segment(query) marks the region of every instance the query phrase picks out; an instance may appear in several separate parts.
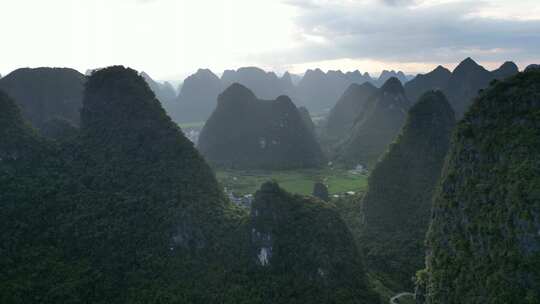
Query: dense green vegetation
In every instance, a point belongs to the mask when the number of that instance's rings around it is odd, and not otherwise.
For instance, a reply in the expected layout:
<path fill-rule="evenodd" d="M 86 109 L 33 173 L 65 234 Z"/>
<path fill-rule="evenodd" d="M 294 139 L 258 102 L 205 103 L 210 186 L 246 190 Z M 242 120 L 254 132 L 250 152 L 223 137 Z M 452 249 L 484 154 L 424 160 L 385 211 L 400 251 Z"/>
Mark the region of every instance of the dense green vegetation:
<path fill-rule="evenodd" d="M 261 280 L 267 297 L 264 302 L 273 303 L 378 303 L 378 296 L 369 290 L 363 267 L 360 253 L 349 230 L 338 214 L 334 205 L 312 198 L 290 194 L 284 191 L 274 182 L 269 182 L 262 185 L 260 190 L 256 193 L 251 212 L 251 240 L 259 267 L 264 268 L 267 275 Z"/>
<path fill-rule="evenodd" d="M 429 303 L 540 303 L 540 196 L 540 71 L 531 70 L 501 82 L 496 82 L 476 99 L 470 110 L 457 126 L 442 176 L 442 180 L 434 198 L 432 220 L 427 238 L 428 249 L 427 270 L 418 273 L 419 295 Z"/>
<path fill-rule="evenodd" d="M 429 221 L 431 209 L 431 200 L 449 146 L 450 136 L 454 126 L 454 112 L 442 92 L 427 92 L 410 110 L 407 121 L 401 133 L 378 163 L 369 178 L 369 186 L 362 202 L 364 227 L 362 241 L 370 270 L 384 275 L 401 286 L 402 291 L 413 289 L 413 278 L 417 270 L 423 268 L 424 258 L 424 248 L 423 244 Z"/>
<path fill-rule="evenodd" d="M 61 146 L 50 143 L 36 144 L 40 151 L 24 158 L 13 158 L 14 167 L 11 174 L 1 176 L 1 201 L 2 249 L 1 268 L 10 270 L 2 273 L 0 289 L 3 303 L 123 303 L 127 302 L 140 303 L 198 298 L 198 291 L 192 291 L 187 287 L 194 282 L 185 278 L 187 274 L 196 277 L 212 263 L 221 264 L 215 252 L 227 239 L 222 232 L 233 209 L 225 213 L 228 203 L 223 197 L 212 172 L 190 143 L 166 115 L 142 79 L 135 71 L 116 66 L 94 73 L 86 85 L 80 135 L 72 141 Z M 25 139 L 33 134 L 31 129 L 17 127 L 21 135 L 15 138 L 15 145 L 29 146 Z M 204 249 L 197 259 L 189 257 Z M 19 155 L 24 152 L 12 149 L 10 153 Z M 1 163 L 3 167 L 11 165 L 9 161 Z M 183 293 L 173 292 L 180 287 Z M 12 126 L 22 125 L 16 121 Z"/>
<path fill-rule="evenodd" d="M 326 169 L 312 169 L 277 171 L 245 170 L 218 170 L 216 173 L 218 179 L 223 186 L 239 194 L 253 194 L 265 181 L 274 180 L 278 182 L 282 188 L 292 193 L 307 195 L 312 195 L 314 182 L 322 181 L 328 186 L 330 195 L 341 194 L 345 192 L 352 191 L 356 192 L 365 190 L 367 186 L 367 176 L 363 174 L 354 174 L 345 170 L 324 168 Z"/>
<path fill-rule="evenodd" d="M 0 251 L 0 303 L 357 303 L 378 303 L 377 298 L 367 285 L 360 254 L 348 230 L 332 206 L 315 199 L 288 194 L 272 183 L 264 186 L 254 202 L 257 211 L 249 216 L 246 211 L 237 208 L 226 199 L 211 169 L 165 112 L 144 80 L 136 71 L 120 67 L 111 67 L 94 72 L 86 84 L 79 133 L 60 141 L 50 141 L 40 138 L 24 121 L 13 100 L 0 92 Z M 272 255 L 266 255 L 267 263 L 261 263 L 261 242 L 272 241 Z M 273 234 L 271 238 L 260 238 L 253 230 Z"/>
<path fill-rule="evenodd" d="M 248 88 L 236 83 L 227 88 L 219 97 L 218 106 L 206 123 L 199 137 L 198 148 L 209 162 L 219 167 L 241 169 L 290 169 L 318 167 L 326 161 L 321 149 L 314 136 L 308 129 L 301 117 L 297 108 L 287 96 L 281 96 L 271 101 L 259 100 Z"/>
<path fill-rule="evenodd" d="M 58 118 L 54 118 L 44 122 L 41 126 L 40 131 L 41 135 L 47 138 L 55 140 L 64 140 L 76 136 L 78 133 L 78 128 L 76 127 L 70 122 L 64 119 Z"/>

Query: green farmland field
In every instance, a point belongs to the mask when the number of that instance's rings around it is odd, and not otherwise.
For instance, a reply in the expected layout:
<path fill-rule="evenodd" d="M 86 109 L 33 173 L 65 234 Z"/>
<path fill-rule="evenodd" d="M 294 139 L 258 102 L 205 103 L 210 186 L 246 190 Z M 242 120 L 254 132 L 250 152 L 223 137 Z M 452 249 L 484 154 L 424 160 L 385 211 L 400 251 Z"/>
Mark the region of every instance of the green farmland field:
<path fill-rule="evenodd" d="M 232 170 L 217 170 L 216 175 L 221 184 L 234 192 L 238 194 L 252 194 L 259 188 L 262 183 L 269 180 L 275 180 L 285 189 L 290 192 L 299 194 L 308 195 L 312 193 L 313 186 L 315 182 L 322 181 L 328 186 L 330 194 L 338 194 L 350 191 L 361 192 L 365 190 L 367 186 L 367 176 L 363 174 L 353 174 L 346 170 L 325 168 L 318 170 L 312 169 L 285 171 L 254 171 Z"/>

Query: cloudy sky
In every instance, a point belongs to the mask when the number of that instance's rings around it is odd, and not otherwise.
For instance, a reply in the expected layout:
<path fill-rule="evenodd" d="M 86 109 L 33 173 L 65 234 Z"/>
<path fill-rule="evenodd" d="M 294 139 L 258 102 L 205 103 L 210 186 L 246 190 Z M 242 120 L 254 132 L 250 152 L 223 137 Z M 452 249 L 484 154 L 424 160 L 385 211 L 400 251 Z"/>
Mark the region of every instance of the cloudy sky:
<path fill-rule="evenodd" d="M 425 72 L 440 64 L 451 68 L 462 59 L 469 56 L 490 68 L 495 68 L 506 60 L 514 60 L 521 68 L 532 62 L 540 62 L 540 0 L 47 0 L 0 0 L 1 40 L 0 74 L 5 74 L 19 67 L 56 66 L 74 67 L 83 73 L 86 69 L 121 64 L 145 71 L 157 79 L 179 79 L 201 68 L 210 68 L 219 74 L 225 69 L 254 65 L 279 72 L 287 70 L 300 73 L 309 68 L 353 70 L 357 69 L 377 74 L 383 69 L 399 69 L 409 73 Z"/>

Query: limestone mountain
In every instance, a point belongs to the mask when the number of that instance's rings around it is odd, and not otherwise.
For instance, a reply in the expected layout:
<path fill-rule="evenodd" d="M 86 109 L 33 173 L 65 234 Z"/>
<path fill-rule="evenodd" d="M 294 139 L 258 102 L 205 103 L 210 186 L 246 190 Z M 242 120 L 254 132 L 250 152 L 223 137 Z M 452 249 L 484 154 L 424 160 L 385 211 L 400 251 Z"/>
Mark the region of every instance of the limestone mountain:
<path fill-rule="evenodd" d="M 493 71 L 492 72 L 494 78 L 497 79 L 502 80 L 509 77 L 513 76 L 519 72 L 519 70 L 517 66 L 514 62 L 508 61 L 504 63 L 499 67 L 499 68 Z"/>
<path fill-rule="evenodd" d="M 41 145 L 39 138 L 36 133 L 23 118 L 20 110 L 14 100 L 9 97 L 6 93 L 0 90 L 0 170 L 3 171 L 2 166 L 19 161 L 34 157 Z"/>
<path fill-rule="evenodd" d="M 80 119 L 80 111 L 85 80 L 85 76 L 73 69 L 61 68 L 23 68 L 14 71 L 0 79 L 0 89 L 6 93 L 17 102 L 21 109 L 24 119 L 30 122 L 34 127 L 39 129 L 44 122 L 50 119 L 57 117 L 65 119 L 77 125 Z"/>
<path fill-rule="evenodd" d="M 264 269 L 265 276 L 259 279 L 266 296 L 265 303 L 288 303 L 292 301 L 302 303 L 379 303 L 377 295 L 372 292 L 368 286 L 360 253 L 350 232 L 333 205 L 313 198 L 290 194 L 281 189 L 275 182 L 266 182 L 256 194 L 250 215 L 251 250 L 254 261 L 259 268 Z"/>
<path fill-rule="evenodd" d="M 477 96 L 479 91 L 488 87 L 491 81 L 496 79 L 500 80 L 509 77 L 518 73 L 518 67 L 512 62 L 506 62 L 497 69 L 490 72 L 470 58 L 466 58 L 454 69 L 452 73 L 440 66 L 431 72 L 424 75 L 419 75 L 410 81 L 405 86 L 405 90 L 409 99 L 414 102 L 424 93 L 430 90 L 442 90 L 448 98 L 456 113 L 456 117 L 460 118 L 472 103 L 473 99 Z"/>
<path fill-rule="evenodd" d="M 79 129 L 70 122 L 64 119 L 58 118 L 54 118 L 44 122 L 41 127 L 40 134 L 45 137 L 53 140 L 62 141 L 68 139 L 77 135 L 79 130 Z"/>
<path fill-rule="evenodd" d="M 466 111 L 467 111 L 473 100 L 478 95 L 479 90 L 487 87 L 493 78 L 492 74 L 487 70 L 478 64 L 470 58 L 467 58 L 458 65 L 453 72 L 449 80 L 445 91 L 455 111 L 458 118 L 461 118 Z"/>
<path fill-rule="evenodd" d="M 280 79 L 280 86 L 285 95 L 292 96 L 295 92 L 295 85 L 293 81 L 293 77 L 289 72 L 285 72 Z"/>
<path fill-rule="evenodd" d="M 539 303 L 540 297 L 540 203 L 540 71 L 530 70 L 494 84 L 480 95 L 457 126 L 438 188 L 434 197 L 432 219 L 427 237 L 427 270 L 419 274 L 418 300 L 427 303 Z"/>
<path fill-rule="evenodd" d="M 381 86 L 388 80 L 393 77 L 398 79 L 402 84 L 405 84 L 408 80 L 407 76 L 401 71 L 397 71 L 393 70 L 389 71 L 387 70 L 383 70 L 380 75 L 376 82 L 377 86 Z"/>
<path fill-rule="evenodd" d="M 359 70 L 354 70 L 356 71 L 350 71 L 345 73 L 346 78 L 348 78 L 352 83 L 361 84 L 368 82 L 372 84 L 376 81 L 366 72 L 362 74 Z"/>
<path fill-rule="evenodd" d="M 320 182 L 316 182 L 314 185 L 312 195 L 315 197 L 320 199 L 324 201 L 329 201 L 330 199 L 328 189 L 326 185 L 324 183 Z"/>
<path fill-rule="evenodd" d="M 351 72 L 346 74 L 340 71 L 329 71 L 325 73 L 321 69 L 307 70 L 304 76 L 297 86 L 296 91 L 296 97 L 301 105 L 306 106 L 311 112 L 318 113 L 331 110 L 329 109 L 334 106 L 335 102 L 352 83 L 356 83 L 361 84 L 365 82 L 373 81 L 369 75 L 367 77 L 359 72 Z"/>
<path fill-rule="evenodd" d="M 169 82 L 163 82 L 163 83 L 156 81 L 150 77 L 147 73 L 141 71 L 141 75 L 145 80 L 150 88 L 154 93 L 156 97 L 161 103 L 164 108 L 169 112 L 174 112 L 175 108 L 176 92 L 172 86 Z"/>
<path fill-rule="evenodd" d="M 221 77 L 223 88 L 227 88 L 234 83 L 239 83 L 250 89 L 257 97 L 264 99 L 274 99 L 281 95 L 291 94 L 291 88 L 292 82 L 290 83 L 279 78 L 278 78 L 276 74 L 272 72 L 268 72 L 256 67 L 244 67 L 237 70 L 226 70 Z"/>
<path fill-rule="evenodd" d="M 224 198 L 212 172 L 190 142 L 167 116 L 147 84 L 136 71 L 119 67 L 111 67 L 94 72 L 87 82 L 83 104 L 80 135 L 57 149 L 57 153 L 42 153 L 40 162 L 28 169 L 16 169 L 10 176 L 0 175 L 1 191 L 10 195 L 0 197 L 2 240 L 2 255 L 0 266 L 11 270 L 1 275 L 2 302 L 10 303 L 101 302 L 117 303 L 128 302 L 153 302 L 157 292 L 170 301 L 176 301 L 181 293 L 183 298 L 194 300 L 196 292 L 188 288 L 196 276 L 196 269 L 188 263 L 221 263 L 213 253 L 217 243 L 224 241 L 222 224 L 226 219 L 222 212 L 229 204 Z M 11 118 L 10 129 L 27 135 L 13 137 L 20 146 L 31 133 L 21 125 L 20 120 Z M 148 273 L 160 281 L 159 287 L 147 279 Z M 206 258 L 195 258 L 190 254 L 203 251 Z M 8 106 L 10 117 L 17 117 L 12 107 Z M 2 133 L 2 144 L 11 135 Z M 192 278 L 186 280 L 185 274 L 191 272 Z M 42 140 L 41 149 L 49 145 Z M 17 157 L 22 167 L 24 159 Z M 2 108 L 6 105 L 2 96 Z"/>
<path fill-rule="evenodd" d="M 529 71 L 537 69 L 540 69 L 540 65 L 538 64 L 531 64 L 526 67 L 525 71 Z"/>
<path fill-rule="evenodd" d="M 212 111 L 216 108 L 218 95 L 222 92 L 223 86 L 218 76 L 208 69 L 199 69 L 196 73 L 186 78 L 181 89 L 176 102 L 178 109 L 173 115 L 176 121 L 183 122 L 192 122 L 205 121 L 211 115 Z"/>
<path fill-rule="evenodd" d="M 304 107 L 298 107 L 298 111 L 300 115 L 302 120 L 307 128 L 311 133 L 315 134 L 315 125 L 312 119 L 311 118 L 309 111 Z"/>
<path fill-rule="evenodd" d="M 404 87 L 407 96 L 409 100 L 414 103 L 426 92 L 433 90 L 441 90 L 445 89 L 452 74 L 449 70 L 441 66 L 439 66 L 431 72 L 424 74 L 420 74 L 410 81 L 405 84 Z"/>
<path fill-rule="evenodd" d="M 355 83 L 350 85 L 340 98 L 332 109 L 327 119 L 325 131 L 329 136 L 334 137 L 344 138 L 346 133 L 350 131 L 356 119 L 365 109 L 367 102 L 377 90 L 377 88 L 368 82 L 359 85 Z"/>
<path fill-rule="evenodd" d="M 369 188 L 362 201 L 364 227 L 362 242 L 370 270 L 379 273 L 402 286 L 403 290 L 413 290 L 413 278 L 417 270 L 423 268 L 425 250 L 423 244 L 428 227 L 431 210 L 431 199 L 439 178 L 455 122 L 453 110 L 443 94 L 439 91 L 431 91 L 423 95 L 418 102 L 409 111 L 407 120 L 399 136 L 375 167 L 369 178 Z"/>
<path fill-rule="evenodd" d="M 118 66 L 93 72 L 86 83 L 79 133 L 65 141 L 48 141 L 39 137 L 24 121 L 14 101 L 0 92 L 0 229 L 0 268 L 1 303 L 289 303 L 295 298 L 302 303 L 378 303 L 376 296 L 367 285 L 361 257 L 349 231 L 331 206 L 314 199 L 290 195 L 271 183 L 264 186 L 256 196 L 251 216 L 227 201 L 209 166 L 168 116 L 143 78 L 134 70 Z M 296 110 L 293 104 L 278 97 L 278 103 Z"/>
<path fill-rule="evenodd" d="M 400 81 L 396 78 L 390 78 L 376 93 L 369 98 L 365 106 L 365 110 L 357 117 L 349 138 L 340 147 L 338 153 L 339 160 L 347 164 L 352 165 L 360 164 L 371 168 L 385 151 L 388 145 L 394 141 L 404 124 L 410 103 L 405 95 L 403 87 Z"/>
<path fill-rule="evenodd" d="M 247 88 L 239 84 L 233 84 L 219 96 L 217 107 L 208 120 L 200 134 L 198 148 L 208 161 L 218 166 L 237 168 L 271 168 L 278 169 L 316 167 L 324 162 L 324 157 L 318 144 L 313 135 L 306 126 L 297 108 L 287 96 L 281 96 L 274 100 L 260 100 Z"/>

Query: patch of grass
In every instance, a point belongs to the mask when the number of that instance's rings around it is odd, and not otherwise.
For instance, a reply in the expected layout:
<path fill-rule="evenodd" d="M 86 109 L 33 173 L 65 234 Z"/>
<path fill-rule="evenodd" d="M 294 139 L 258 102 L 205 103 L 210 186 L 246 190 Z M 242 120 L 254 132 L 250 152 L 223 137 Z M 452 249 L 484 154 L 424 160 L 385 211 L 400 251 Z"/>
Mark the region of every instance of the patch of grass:
<path fill-rule="evenodd" d="M 261 184 L 269 180 L 274 180 L 278 182 L 281 187 L 292 193 L 307 195 L 312 193 L 314 182 L 322 181 L 328 186 L 330 195 L 352 191 L 357 192 L 364 191 L 367 187 L 367 175 L 353 174 L 345 170 L 325 168 L 326 169 L 311 169 L 284 171 L 255 171 L 233 170 L 217 170 L 216 174 L 218 179 L 223 186 L 239 194 L 248 194 L 253 193 L 259 188 Z"/>

